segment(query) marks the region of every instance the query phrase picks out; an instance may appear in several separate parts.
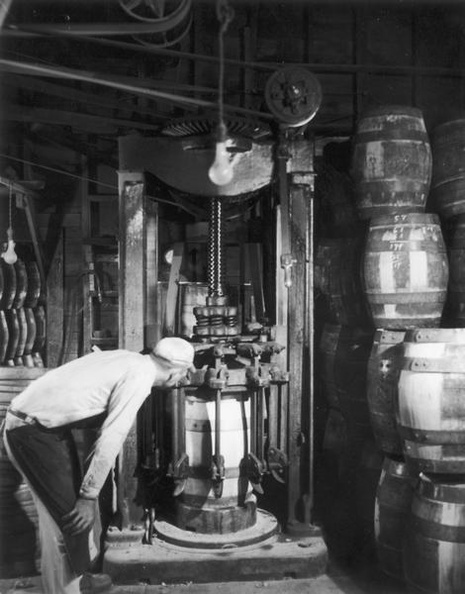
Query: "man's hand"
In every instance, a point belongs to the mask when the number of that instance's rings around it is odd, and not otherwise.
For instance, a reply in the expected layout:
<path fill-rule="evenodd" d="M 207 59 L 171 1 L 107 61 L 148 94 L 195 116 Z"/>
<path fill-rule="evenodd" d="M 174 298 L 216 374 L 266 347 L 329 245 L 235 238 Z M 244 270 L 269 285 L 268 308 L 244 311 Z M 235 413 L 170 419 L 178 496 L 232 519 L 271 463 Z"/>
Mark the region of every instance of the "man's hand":
<path fill-rule="evenodd" d="M 71 535 L 76 535 L 81 533 L 90 528 L 94 524 L 96 509 L 96 500 L 92 499 L 88 499 L 78 498 L 72 511 L 63 516 L 62 521 L 62 530 Z"/>

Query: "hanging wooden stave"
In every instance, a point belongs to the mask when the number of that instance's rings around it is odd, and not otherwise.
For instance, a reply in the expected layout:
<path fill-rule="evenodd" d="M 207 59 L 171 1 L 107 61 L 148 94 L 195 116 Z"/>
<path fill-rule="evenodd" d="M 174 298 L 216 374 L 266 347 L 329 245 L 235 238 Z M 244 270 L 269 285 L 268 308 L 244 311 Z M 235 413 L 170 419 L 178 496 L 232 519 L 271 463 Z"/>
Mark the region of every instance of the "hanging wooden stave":
<path fill-rule="evenodd" d="M 23 356 L 23 363 L 25 367 L 34 367 L 34 363 L 32 355 L 32 350 L 36 339 L 37 331 L 37 326 L 33 310 L 29 307 L 25 307 L 24 310 L 26 319 L 27 329 L 27 333 Z"/>
<path fill-rule="evenodd" d="M 9 331 L 5 314 L 4 310 L 0 310 L 0 365 L 3 365 L 5 361 L 7 348 L 9 340 Z"/>
<path fill-rule="evenodd" d="M 36 323 L 36 336 L 32 351 L 33 360 L 36 367 L 44 367 L 42 352 L 44 348 L 46 339 L 46 317 L 45 310 L 43 306 L 38 306 L 33 310 Z"/>
<path fill-rule="evenodd" d="M 14 360 L 18 346 L 19 342 L 20 332 L 19 322 L 17 312 L 17 310 L 10 308 L 5 311 L 5 314 L 8 327 L 9 334 L 9 338 L 7 346 L 5 360 L 5 364 L 10 367 L 15 366 Z"/>
<path fill-rule="evenodd" d="M 18 258 L 14 265 L 15 270 L 16 274 L 16 287 L 15 296 L 13 300 L 12 307 L 16 309 L 23 307 L 24 301 L 26 297 L 28 285 L 26 266 L 23 260 Z"/>
<path fill-rule="evenodd" d="M 33 261 L 26 262 L 26 266 L 28 281 L 27 293 L 25 299 L 24 303 L 24 307 L 33 308 L 37 306 L 39 299 L 41 291 L 41 281 L 39 269 L 37 263 Z"/>
<path fill-rule="evenodd" d="M 0 262 L 3 274 L 3 278 L 4 284 L 2 297 L 0 303 L 0 309 L 6 310 L 12 307 L 16 294 L 16 287 L 17 283 L 16 276 L 16 271 L 14 265 L 6 263 L 3 258 L 0 258 Z"/>
<path fill-rule="evenodd" d="M 15 354 L 14 359 L 15 366 L 23 366 L 23 361 L 22 359 L 24 352 L 27 336 L 28 329 L 27 325 L 27 321 L 25 313 L 24 308 L 15 309 L 17 313 L 19 333 L 18 342 Z"/>
<path fill-rule="evenodd" d="M 2 303 L 4 288 L 4 279 L 3 268 L 0 264 L 0 304 Z"/>

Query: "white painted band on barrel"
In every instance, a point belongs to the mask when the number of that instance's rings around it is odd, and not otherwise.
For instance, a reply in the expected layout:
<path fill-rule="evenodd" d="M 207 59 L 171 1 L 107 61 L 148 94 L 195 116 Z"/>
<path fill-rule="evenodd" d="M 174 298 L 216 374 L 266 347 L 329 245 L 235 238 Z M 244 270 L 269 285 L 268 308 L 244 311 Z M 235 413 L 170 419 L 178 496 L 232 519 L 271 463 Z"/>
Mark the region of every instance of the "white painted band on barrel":
<path fill-rule="evenodd" d="M 374 141 L 366 144 L 365 167 L 364 171 L 366 180 L 383 178 L 384 174 L 384 145 L 383 141 Z"/>
<path fill-rule="evenodd" d="M 220 438 L 220 445 L 221 453 L 224 457 L 226 467 L 237 467 L 250 449 L 250 400 L 244 402 L 234 399 L 222 399 L 220 408 L 221 416 L 220 423 L 221 427 Z M 204 465 L 209 466 L 214 449 L 215 437 L 215 402 L 197 401 L 186 398 L 186 420 L 203 422 L 210 421 L 210 431 L 190 431 L 186 429 L 186 451 L 191 465 L 196 466 Z"/>
<path fill-rule="evenodd" d="M 456 594 L 464 591 L 465 583 L 465 574 L 463 561 L 465 558 L 465 543 L 450 542 L 444 541 L 439 541 L 438 546 L 438 585 L 440 594 Z"/>
<path fill-rule="evenodd" d="M 399 424 L 405 427 L 421 429 L 445 430 L 453 428 L 446 425 L 441 413 L 442 405 L 442 401 L 441 397 L 443 385 L 443 374 L 424 374 L 402 370 L 399 377 L 398 390 Z"/>
<path fill-rule="evenodd" d="M 411 460 L 419 463 L 432 462 L 439 462 L 444 464 L 459 463 L 462 469 L 464 466 L 463 456 L 459 451 L 456 456 L 453 451 L 446 454 L 444 445 L 427 445 L 421 444 L 407 440 L 404 440 L 404 448 L 406 456 Z M 455 448 L 463 448 L 463 444 L 458 444 Z"/>
<path fill-rule="evenodd" d="M 428 259 L 426 251 L 411 251 L 409 254 L 409 274 L 410 286 L 412 290 L 417 290 L 421 291 L 428 287 L 429 287 L 428 276 L 429 267 L 428 264 Z"/>
<path fill-rule="evenodd" d="M 379 255 L 379 274 L 380 276 L 379 281 L 381 292 L 386 293 L 395 293 L 396 289 L 395 275 L 396 263 L 396 255 L 391 252 L 381 252 Z"/>

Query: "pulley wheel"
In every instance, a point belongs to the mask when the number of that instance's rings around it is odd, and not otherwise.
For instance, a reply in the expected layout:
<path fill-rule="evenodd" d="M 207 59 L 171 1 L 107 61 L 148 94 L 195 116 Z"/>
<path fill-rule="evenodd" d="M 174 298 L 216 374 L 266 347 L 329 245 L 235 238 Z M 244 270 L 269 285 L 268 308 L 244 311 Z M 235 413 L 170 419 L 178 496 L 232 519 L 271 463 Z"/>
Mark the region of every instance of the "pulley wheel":
<path fill-rule="evenodd" d="M 133 38 L 140 43 L 148 46 L 165 47 L 169 47 L 178 43 L 185 37 L 191 28 L 192 20 L 192 0 L 119 0 L 120 7 L 130 16 L 135 19 L 148 23 L 152 23 L 154 27 L 153 33 L 141 35 L 134 35 Z"/>
<path fill-rule="evenodd" d="M 296 127 L 308 123 L 316 114 L 321 104 L 322 98 L 321 86 L 317 78 L 307 69 L 299 67 L 284 67 L 271 75 L 266 84 L 265 91 L 265 99 L 269 110 L 280 122 L 290 127 Z"/>
<path fill-rule="evenodd" d="M 191 4 L 191 0 L 119 0 L 120 7 L 131 17 L 138 20 L 148 22 L 155 22 L 171 26 L 177 25 L 184 19 L 186 10 L 190 10 Z"/>

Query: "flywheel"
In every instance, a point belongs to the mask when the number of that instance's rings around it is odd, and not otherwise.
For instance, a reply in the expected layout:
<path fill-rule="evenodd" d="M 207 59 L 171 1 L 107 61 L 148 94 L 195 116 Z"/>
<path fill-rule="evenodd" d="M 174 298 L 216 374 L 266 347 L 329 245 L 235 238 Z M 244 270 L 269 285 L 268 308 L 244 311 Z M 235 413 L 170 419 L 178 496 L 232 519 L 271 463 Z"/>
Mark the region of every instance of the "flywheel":
<path fill-rule="evenodd" d="M 302 126 L 310 121 L 316 114 L 321 104 L 322 98 L 321 86 L 317 78 L 305 68 L 289 66 L 274 72 L 267 81 L 265 89 L 265 97 L 268 108 L 281 124 L 291 127 Z"/>

